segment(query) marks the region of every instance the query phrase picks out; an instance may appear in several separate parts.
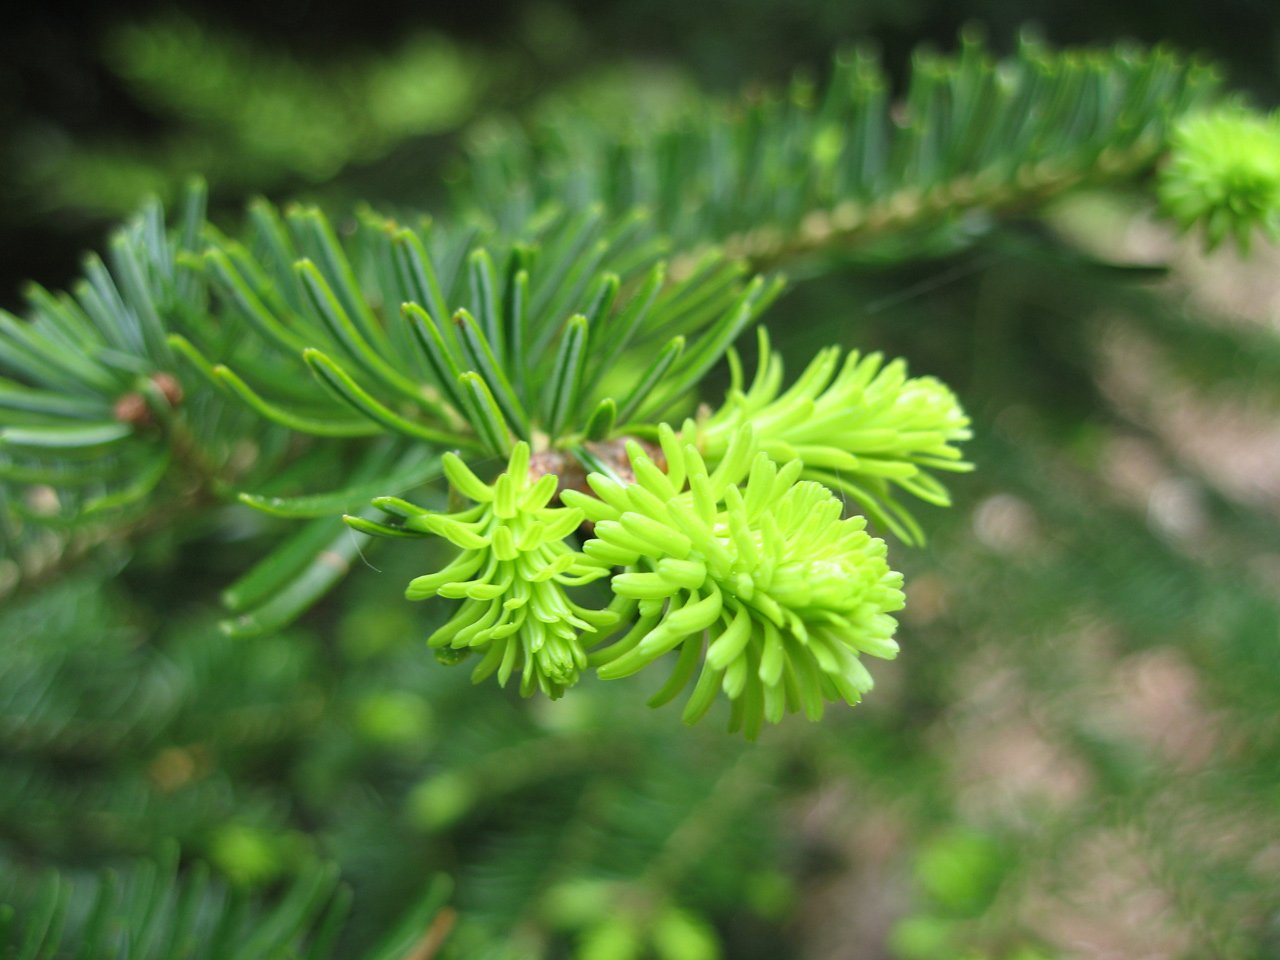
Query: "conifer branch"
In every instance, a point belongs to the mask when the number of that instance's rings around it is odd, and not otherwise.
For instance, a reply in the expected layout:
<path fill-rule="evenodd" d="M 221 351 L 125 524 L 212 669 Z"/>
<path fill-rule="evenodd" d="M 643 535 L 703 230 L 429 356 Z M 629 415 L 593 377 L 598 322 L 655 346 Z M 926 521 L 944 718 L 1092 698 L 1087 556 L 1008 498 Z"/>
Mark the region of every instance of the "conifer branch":
<path fill-rule="evenodd" d="M 731 106 L 691 103 L 657 130 L 602 124 L 569 109 L 554 111 L 530 131 L 508 128 L 475 143 L 465 172 L 461 201 L 509 224 L 513 205 L 530 212 L 549 202 L 573 207 L 600 202 L 613 211 L 647 209 L 682 253 L 673 266 L 677 276 L 708 243 L 760 270 L 770 270 L 815 253 L 874 254 L 888 243 L 896 259 L 933 248 L 951 249 L 969 242 L 985 216 L 1027 213 L 1066 190 L 1139 177 L 1153 168 L 1181 115 L 1212 104 L 1220 93 L 1214 69 L 1185 61 L 1165 49 L 1053 52 L 1025 37 L 1012 58 L 999 62 L 987 53 L 978 32 L 968 31 L 955 58 L 918 52 L 905 90 L 899 99 L 874 56 L 859 49 L 840 54 L 825 90 L 800 77 L 783 93 L 766 92 Z"/>
<path fill-rule="evenodd" d="M 1213 102 L 1218 87 L 1211 71 L 1158 50 L 1051 53 L 1028 40 L 1009 61 L 996 62 L 968 35 L 955 59 L 919 54 L 903 100 L 891 103 L 888 82 L 872 58 L 858 51 L 840 56 L 825 91 L 798 81 L 783 95 L 759 95 L 733 108 L 701 104 L 662 129 L 630 132 L 581 125 L 563 116 L 527 137 L 511 133 L 497 150 L 474 154 L 453 216 L 409 225 L 364 211 L 342 232 L 315 208 L 252 204 L 246 236 L 233 240 L 205 222 L 203 187 L 193 186 L 172 229 L 154 204 L 111 240 L 109 263 L 91 257 L 71 297 L 32 289 L 29 321 L 0 315 L 0 411 L 1 545 L 12 556 L 108 521 L 118 533 L 220 501 L 314 521 L 229 589 L 232 634 L 266 632 L 292 621 L 340 578 L 361 540 L 324 525 L 330 507 L 361 534 L 400 537 L 439 533 L 476 554 L 446 587 L 468 597 L 480 619 L 456 635 L 483 648 L 503 680 L 519 667 L 524 691 L 562 692 L 587 661 L 577 639 L 589 612 L 567 601 L 563 651 L 521 625 L 550 622 L 488 615 L 537 581 L 516 559 L 524 550 L 550 563 L 576 524 L 552 522 L 553 538 L 485 540 L 464 531 L 495 517 L 450 521 L 396 497 L 432 482 L 443 450 L 508 460 L 507 485 L 543 491 L 522 458 L 581 459 L 583 473 L 610 469 L 592 456 L 590 445 L 664 436 L 691 410 L 700 381 L 779 295 L 782 279 L 755 273 L 812 254 L 842 252 L 899 259 L 968 242 L 983 217 L 1025 211 L 1074 186 L 1143 175 L 1166 148 L 1178 119 Z M 802 472 L 813 496 L 836 489 L 900 539 L 918 543 L 924 534 L 898 495 L 945 505 L 948 496 L 930 471 L 965 469 L 955 444 L 967 437 L 967 420 L 947 388 L 928 378 L 907 379 L 902 365 L 853 355 L 838 374 L 828 351 L 784 394 L 780 366 L 762 340 L 761 370 L 750 389 L 736 383 L 723 410 L 686 425 L 664 468 L 631 454 L 644 473 L 704 460 L 726 524 L 753 523 L 740 504 L 756 468 L 730 457 L 746 427 L 767 471 Z M 802 703 L 811 717 L 835 694 L 852 702 L 869 683 L 837 645 L 826 650 L 784 694 L 773 640 L 744 674 L 744 661 L 715 655 L 695 715 L 722 680 L 748 733 Z M 643 565 L 612 579 L 630 647 L 605 674 L 652 659 L 718 620 L 706 605 L 725 591 L 676 586 L 668 607 L 623 590 L 685 559 L 637 553 L 634 530 L 609 549 Z M 320 462 L 331 468 L 328 490 L 297 489 L 286 478 Z M 613 522 L 566 489 L 560 493 L 603 527 L 593 541 L 605 554 Z M 399 463 L 376 505 L 388 518 L 364 509 L 372 480 Z M 753 536 L 784 548 L 786 532 L 736 533 L 745 558 Z M 698 665 L 691 652 L 678 662 L 673 693 Z M 679 500 L 683 480 L 651 481 Z M 456 486 L 466 468 L 445 458 Z"/>

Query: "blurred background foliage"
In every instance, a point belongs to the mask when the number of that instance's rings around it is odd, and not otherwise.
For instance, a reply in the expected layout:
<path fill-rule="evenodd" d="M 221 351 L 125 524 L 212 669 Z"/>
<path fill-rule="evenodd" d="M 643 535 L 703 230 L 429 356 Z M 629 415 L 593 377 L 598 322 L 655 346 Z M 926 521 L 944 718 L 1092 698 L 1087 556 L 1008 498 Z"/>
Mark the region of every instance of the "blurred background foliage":
<path fill-rule="evenodd" d="M 1035 960 L 1058 957 L 1280 958 L 1280 437 L 1274 426 L 1280 367 L 1280 256 L 1264 245 L 1247 264 L 1226 251 L 1208 258 L 1155 222 L 1141 197 L 1096 194 L 1062 203 L 1045 221 L 998 228 L 963 252 L 911 263 L 860 263 L 790 290 L 769 323 L 792 368 L 827 342 L 887 351 L 952 384 L 974 417 L 976 474 L 955 485 L 957 507 L 928 515 L 929 547 L 895 554 L 909 582 L 900 661 L 876 665 L 876 694 L 816 726 L 793 721 L 746 747 L 710 725 L 692 731 L 643 706 L 643 692 L 586 683 L 564 702 L 519 701 L 438 666 L 421 645 L 436 613 L 401 602 L 399 585 L 424 566 L 409 550 L 383 550 L 297 626 L 269 638 L 235 641 L 217 632 L 218 592 L 256 557 L 262 521 L 228 509 L 212 527 L 169 529 L 2 604 L 0 625 L 0 901 L 33 902 L 48 867 L 72 879 L 67 923 L 87 924 L 103 867 L 138 886 L 139 858 L 208 862 L 214 877 L 203 898 L 238 890 L 252 919 L 332 861 L 353 897 L 338 956 L 365 956 L 382 939 L 389 957 L 784 958 Z M 610 2 L 352 5 L 323 0 L 244 7 L 119 3 L 66 22 L 27 6 L 0 37 L 0 304 L 14 309 L 24 279 L 60 286 L 110 222 L 198 171 L 210 178 L 216 220 L 234 224 L 248 196 L 312 197 L 340 216 L 359 203 L 429 207 L 445 195 L 463 143 L 500 124 L 576 109 L 625 120 L 806 71 L 820 75 L 837 44 L 873 41 L 896 72 L 919 42 L 950 48 L 962 23 L 979 20 L 999 50 L 1031 19 L 1051 43 L 1161 41 L 1211 57 L 1264 107 L 1280 100 L 1280 18 L 1264 0 L 1146 6 L 1088 2 Z M 409 916 L 404 949 L 385 936 Z"/>

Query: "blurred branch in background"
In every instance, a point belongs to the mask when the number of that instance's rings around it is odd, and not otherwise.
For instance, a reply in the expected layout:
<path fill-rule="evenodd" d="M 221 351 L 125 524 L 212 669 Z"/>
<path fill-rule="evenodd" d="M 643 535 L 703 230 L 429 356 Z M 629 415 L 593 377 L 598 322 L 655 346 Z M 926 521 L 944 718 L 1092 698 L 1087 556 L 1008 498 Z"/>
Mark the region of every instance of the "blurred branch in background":
<path fill-rule="evenodd" d="M 44 202 L 47 214 L 70 207 L 118 218 L 136 207 L 140 197 L 152 194 L 168 200 L 184 177 L 199 172 L 224 192 L 238 194 L 323 183 L 351 164 L 373 161 L 406 139 L 453 130 L 471 116 L 489 78 L 483 59 L 441 36 L 424 33 L 406 39 L 388 52 L 306 64 L 279 47 L 206 28 L 182 16 L 117 27 L 105 37 L 104 61 L 135 101 L 160 122 L 160 130 L 142 142 L 125 139 L 88 144 L 67 136 L 33 137 L 18 148 L 13 176 L 23 190 Z"/>

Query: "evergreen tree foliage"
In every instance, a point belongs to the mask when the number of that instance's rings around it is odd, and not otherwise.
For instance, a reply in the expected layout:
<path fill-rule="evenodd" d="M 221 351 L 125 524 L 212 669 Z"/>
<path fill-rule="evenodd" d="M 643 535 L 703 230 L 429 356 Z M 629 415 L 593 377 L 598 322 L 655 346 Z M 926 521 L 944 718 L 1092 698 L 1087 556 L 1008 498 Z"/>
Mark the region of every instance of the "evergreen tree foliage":
<path fill-rule="evenodd" d="M 1217 956 L 1263 956 L 1269 942 L 1258 866 L 1220 829 L 1198 835 L 1177 817 L 1275 826 L 1254 802 L 1276 788 L 1274 723 L 1206 759 L 1182 808 L 1162 805 L 1172 768 L 1074 713 L 1053 682 L 1099 683 L 1088 660 L 1035 645 L 1045 628 L 1112 624 L 1131 660 L 1153 650 L 1192 608 L 1216 614 L 1183 648 L 1231 719 L 1272 716 L 1277 662 L 1257 639 L 1280 631 L 1275 607 L 1230 552 L 1263 557 L 1271 535 L 1203 479 L 1224 565 L 1211 571 L 1172 534 L 1151 550 L 1144 518 L 1113 499 L 1087 461 L 1119 429 L 1164 452 L 1156 427 L 1103 403 L 1079 321 L 1110 306 L 1214 381 L 1214 358 L 1239 349 L 1241 337 L 1202 326 L 1157 295 L 1032 226 L 1056 199 L 1101 187 L 1154 188 L 1176 222 L 1241 244 L 1280 218 L 1274 124 L 1224 97 L 1214 72 L 1162 50 L 1051 51 L 1030 41 L 999 62 L 969 35 L 954 58 L 920 53 L 901 97 L 866 52 L 838 55 L 830 80 L 720 103 L 702 98 L 647 126 L 562 109 L 525 128 L 491 125 L 466 156 L 451 205 L 430 215 L 363 208 L 334 220 L 313 206 L 253 202 L 235 232 L 208 222 L 200 182 L 168 213 L 153 203 L 115 234 L 67 293 L 31 286 L 25 317 L 0 313 L 0 620 L 0 903 L 0 955 L 19 957 L 659 957 L 665 960 L 800 955 L 782 931 L 822 878 L 821 856 L 780 869 L 779 852 L 799 847 L 778 822 L 814 785 L 845 779 L 911 834 L 920 905 L 890 936 L 897 956 L 1052 956 L 1051 933 L 1026 928 L 1007 888 L 1093 824 L 1072 804 L 1048 811 L 1043 830 L 991 819 L 978 834 L 953 827 L 932 738 L 989 706 L 982 683 L 941 678 L 951 652 L 982 639 L 1054 743 L 1069 745 L 1081 771 L 1072 786 L 1114 802 L 1112 827 L 1157 864 Z M 957 270 L 957 290 L 910 298 L 897 325 L 941 331 L 911 365 L 961 375 L 956 390 L 873 352 L 827 346 L 787 385 L 782 355 L 827 330 L 805 291 L 848 282 L 868 304 L 939 262 Z M 167 621 L 137 599 L 171 567 L 181 574 L 198 542 L 224 580 L 186 584 Z M 827 702 L 859 703 L 878 673 L 859 657 L 893 658 L 898 620 L 913 617 L 911 674 L 888 672 L 887 702 L 842 715 Z M 1062 386 L 1091 412 L 1111 410 L 1094 438 L 1017 407 Z M 650 717 L 628 686 L 662 705 L 686 691 L 685 722 L 714 713 L 758 743 L 739 744 L 707 724 L 674 733 L 663 711 Z M 959 520 L 917 510 L 953 502 L 936 473 L 968 471 L 971 460 L 996 479 L 959 492 Z M 735 345 L 758 328 L 751 383 Z M 968 583 L 996 584 L 1004 602 L 995 613 Z M 340 604 L 328 595 L 358 562 L 393 576 L 357 569 Z M 216 625 L 203 601 L 216 590 L 230 615 Z M 469 685 L 492 676 L 532 700 Z"/>

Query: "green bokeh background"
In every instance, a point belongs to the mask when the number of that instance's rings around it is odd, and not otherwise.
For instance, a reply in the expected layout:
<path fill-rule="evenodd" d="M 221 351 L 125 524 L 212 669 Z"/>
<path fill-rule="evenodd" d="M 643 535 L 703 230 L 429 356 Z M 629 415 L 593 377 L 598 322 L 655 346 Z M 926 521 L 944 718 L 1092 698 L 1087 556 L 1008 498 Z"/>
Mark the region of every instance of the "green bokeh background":
<path fill-rule="evenodd" d="M 799 282 L 770 315 L 792 371 L 825 343 L 884 350 L 950 382 L 975 418 L 977 473 L 954 483 L 956 507 L 927 513 L 928 548 L 893 552 L 910 585 L 899 662 L 875 665 L 878 688 L 865 704 L 813 726 L 793 720 L 749 746 L 644 708 L 644 686 L 587 682 L 562 702 L 520 701 L 436 664 L 421 645 L 439 612 L 400 600 L 401 584 L 439 559 L 392 543 L 301 622 L 277 637 L 235 642 L 217 633 L 218 593 L 284 529 L 239 509 L 117 549 L 36 591 L 7 597 L 0 614 L 0 892 L 17 899 L 51 865 L 88 884 L 103 866 L 128 871 L 171 841 L 265 903 L 320 861 L 337 861 L 356 898 L 340 956 L 360 956 L 439 873 L 453 878 L 456 922 L 441 957 L 744 958 L 1028 960 L 1057 957 L 1280 958 L 1280 492 L 1275 483 L 1277 251 L 1243 264 L 1227 252 L 1208 259 L 1152 222 L 1141 196 L 1108 194 L 1060 205 L 1045 220 L 995 229 L 966 251 L 919 262 L 853 265 L 826 279 Z M 56 287 L 73 277 L 79 255 L 149 194 L 171 197 L 191 172 L 209 177 L 215 218 L 233 228 L 248 197 L 312 198 L 340 219 L 363 201 L 384 209 L 442 205 L 465 140 L 554 108 L 662 115 L 703 90 L 720 97 L 803 70 L 820 77 L 837 46 L 872 42 L 899 76 L 918 43 L 949 49 L 961 25 L 977 21 L 1000 50 L 1030 25 L 1053 43 L 1166 42 L 1220 61 L 1230 82 L 1269 108 L 1280 96 L 1280 16 L 1263 0 L 1214 4 L 803 2 L 392 4 L 375 9 L 324 0 L 259 6 L 116 4 L 68 21 L 28 8 L 0 36 L 0 305 L 17 310 L 24 279 Z"/>

